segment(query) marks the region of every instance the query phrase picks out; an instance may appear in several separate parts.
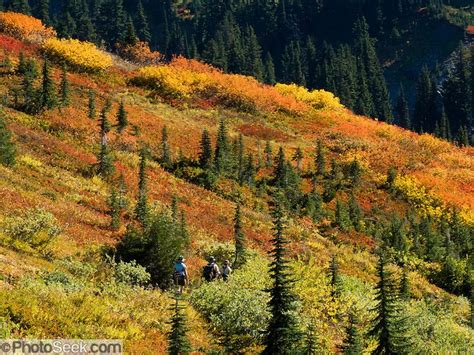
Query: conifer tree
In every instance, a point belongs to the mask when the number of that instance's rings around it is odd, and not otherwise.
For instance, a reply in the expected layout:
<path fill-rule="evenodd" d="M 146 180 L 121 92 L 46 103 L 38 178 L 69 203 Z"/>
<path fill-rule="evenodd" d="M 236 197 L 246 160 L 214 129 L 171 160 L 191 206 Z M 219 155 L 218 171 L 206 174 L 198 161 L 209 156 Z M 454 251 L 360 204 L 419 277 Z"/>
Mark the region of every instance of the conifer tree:
<path fill-rule="evenodd" d="M 91 119 L 95 119 L 96 117 L 96 113 L 95 96 L 95 92 L 91 89 L 89 89 L 88 94 L 88 117 Z"/>
<path fill-rule="evenodd" d="M 264 151 L 265 157 L 265 166 L 268 168 L 272 166 L 273 164 L 273 156 L 272 149 L 271 145 L 269 141 L 267 141 L 265 147 Z"/>
<path fill-rule="evenodd" d="M 363 341 L 362 336 L 358 328 L 359 326 L 359 320 L 355 311 L 351 310 L 349 314 L 349 324 L 346 330 L 346 338 L 342 348 L 342 352 L 346 355 L 362 355 L 363 351 Z"/>
<path fill-rule="evenodd" d="M 254 164 L 254 160 L 253 155 L 249 153 L 246 159 L 245 166 L 244 164 L 244 169 L 242 179 L 243 183 L 247 184 L 250 188 L 255 186 L 255 180 L 256 170 Z"/>
<path fill-rule="evenodd" d="M 25 71 L 22 80 L 22 92 L 24 100 L 23 101 L 23 110 L 27 113 L 33 114 L 37 111 L 38 107 L 38 95 L 37 91 L 35 87 L 35 81 L 38 77 L 38 73 L 34 59 L 30 59 L 26 62 Z"/>
<path fill-rule="evenodd" d="M 29 15 L 31 10 L 30 6 L 29 5 L 28 0 L 11 0 L 10 2 L 9 9 L 10 11 L 17 12 Z"/>
<path fill-rule="evenodd" d="M 409 353 L 410 345 L 408 339 L 404 336 L 406 332 L 404 328 L 404 321 L 401 317 L 398 302 L 397 287 L 394 281 L 393 276 L 387 269 L 386 258 L 382 251 L 379 257 L 377 268 L 377 272 L 379 279 L 375 288 L 376 292 L 376 305 L 374 309 L 376 316 L 373 320 L 373 325 L 369 334 L 376 337 L 378 341 L 378 345 L 374 352 L 376 354 L 386 354 Z"/>
<path fill-rule="evenodd" d="M 336 255 L 333 255 L 331 261 L 330 267 L 331 285 L 332 288 L 331 293 L 333 297 L 339 297 L 341 293 L 342 283 L 339 272 L 339 263 L 338 263 Z"/>
<path fill-rule="evenodd" d="M 120 227 L 120 218 L 121 210 L 119 197 L 116 189 L 112 188 L 107 203 L 108 201 L 108 214 L 111 218 L 111 221 L 110 226 L 112 230 L 118 230 Z"/>
<path fill-rule="evenodd" d="M 349 218 L 345 204 L 340 200 L 338 199 L 336 202 L 335 221 L 335 225 L 337 225 L 341 230 L 346 232 L 350 230 L 352 224 Z"/>
<path fill-rule="evenodd" d="M 323 211 L 322 198 L 319 192 L 315 189 L 313 189 L 311 193 L 308 195 L 306 207 L 306 214 L 311 217 L 314 223 L 316 223 L 320 221 L 323 216 Z"/>
<path fill-rule="evenodd" d="M 60 90 L 60 97 L 61 107 L 65 107 L 69 106 L 70 102 L 70 84 L 67 75 L 67 69 L 66 64 L 63 64 L 62 67 L 61 79 Z"/>
<path fill-rule="evenodd" d="M 172 161 L 169 144 L 168 141 L 168 132 L 166 124 L 162 129 L 160 148 L 160 162 L 165 169 L 169 169 L 171 168 L 173 163 Z"/>
<path fill-rule="evenodd" d="M 354 195 L 355 194 L 351 194 L 349 201 L 349 216 L 352 223 L 356 231 L 361 231 L 362 227 L 362 211 L 360 206 L 357 200 Z"/>
<path fill-rule="evenodd" d="M 408 272 L 406 265 L 402 270 L 402 276 L 400 282 L 400 289 L 399 293 L 402 300 L 408 300 L 411 298 L 410 281 L 409 283 Z"/>
<path fill-rule="evenodd" d="M 135 27 L 132 18 L 128 15 L 126 26 L 126 31 L 124 35 L 123 43 L 126 45 L 134 46 L 138 42 L 138 38 L 136 34 Z"/>
<path fill-rule="evenodd" d="M 362 169 L 360 164 L 358 160 L 355 158 L 350 164 L 348 173 L 350 181 L 352 187 L 355 188 L 359 186 L 361 181 Z"/>
<path fill-rule="evenodd" d="M 234 235 L 235 249 L 234 268 L 238 268 L 244 265 L 246 258 L 246 246 L 245 235 L 243 231 L 242 225 L 241 214 L 241 206 L 239 202 L 236 207 L 234 219 Z"/>
<path fill-rule="evenodd" d="M 411 124 L 410 120 L 409 113 L 408 103 L 405 97 L 404 87 L 400 83 L 400 87 L 396 105 L 395 109 L 397 117 L 397 124 L 402 127 L 407 129 L 411 129 Z"/>
<path fill-rule="evenodd" d="M 320 351 L 318 350 L 320 350 L 316 341 L 317 340 L 315 334 L 314 326 L 310 323 L 306 332 L 305 339 L 305 343 L 304 348 L 302 354 L 307 355 L 315 355 L 319 353 Z"/>
<path fill-rule="evenodd" d="M 20 75 L 24 75 L 27 69 L 27 62 L 25 58 L 24 53 L 22 50 L 19 54 L 19 60 L 17 68 L 16 73 Z"/>
<path fill-rule="evenodd" d="M 212 145 L 210 136 L 208 131 L 205 129 L 202 134 L 200 145 L 199 160 L 199 164 L 202 169 L 207 170 L 211 168 L 212 166 Z"/>
<path fill-rule="evenodd" d="M 325 153 L 321 140 L 317 140 L 316 159 L 316 163 L 315 161 L 316 169 L 316 175 L 322 177 L 326 174 L 326 162 Z"/>
<path fill-rule="evenodd" d="M 121 99 L 117 113 L 117 128 L 119 133 L 122 133 L 129 124 L 128 118 L 128 114 L 126 110 L 124 101 L 122 100 Z"/>
<path fill-rule="evenodd" d="M 288 166 L 286 160 L 285 154 L 282 146 L 280 146 L 278 153 L 275 159 L 275 163 L 273 175 L 273 181 L 274 185 L 280 188 L 286 188 L 288 184 L 288 179 L 287 181 L 288 173 Z"/>
<path fill-rule="evenodd" d="M 137 4 L 136 21 L 136 23 L 137 33 L 140 40 L 144 41 L 149 43 L 151 40 L 151 35 L 149 26 L 148 22 L 143 5 L 141 0 L 139 0 Z"/>
<path fill-rule="evenodd" d="M 296 298 L 292 291 L 292 281 L 290 278 L 289 263 L 286 256 L 287 252 L 286 245 L 288 243 L 284 236 L 284 218 L 282 208 L 278 200 L 273 211 L 274 221 L 274 237 L 272 240 L 273 248 L 270 254 L 272 261 L 270 270 L 270 274 L 272 279 L 272 286 L 269 291 L 270 295 L 269 308 L 271 315 L 270 321 L 267 329 L 264 343 L 265 347 L 263 354 L 267 355 L 287 355 L 294 354 L 299 346 L 302 337 L 297 326 L 297 321 L 294 313 L 296 309 Z"/>
<path fill-rule="evenodd" d="M 140 222 L 143 227 L 146 227 L 148 223 L 149 212 L 148 199 L 146 165 L 147 157 L 148 153 L 146 148 L 142 148 L 140 151 L 139 176 L 137 203 L 135 209 L 135 213 L 136 219 Z"/>
<path fill-rule="evenodd" d="M 275 66 L 271 55 L 268 51 L 266 54 L 264 66 L 264 79 L 265 83 L 272 85 L 276 83 Z"/>
<path fill-rule="evenodd" d="M 7 127 L 5 120 L 5 116 L 4 112 L 0 108 L 0 164 L 7 166 L 12 166 L 15 164 L 16 150 L 15 144 L 13 143 L 11 134 Z"/>
<path fill-rule="evenodd" d="M 446 112 L 443 105 L 443 107 L 441 113 L 440 123 L 439 126 L 440 132 L 439 137 L 446 140 L 451 141 L 452 141 L 452 137 L 451 132 L 450 123 L 446 114 Z"/>
<path fill-rule="evenodd" d="M 51 71 L 49 62 L 46 58 L 43 65 L 42 75 L 41 96 L 41 108 L 46 109 L 52 109 L 57 105 L 57 101 L 54 84 L 53 80 L 51 76 Z"/>
<path fill-rule="evenodd" d="M 50 27 L 51 23 L 49 12 L 49 0 L 38 0 L 36 8 L 36 15 L 40 20 L 41 18 L 42 23 Z"/>
<path fill-rule="evenodd" d="M 184 314 L 184 307 L 180 306 L 178 298 L 175 298 L 175 305 L 173 309 L 174 313 L 170 323 L 172 328 L 168 334 L 168 355 L 188 355 L 191 351 L 191 345 L 188 337 L 187 336 L 186 316 Z"/>
<path fill-rule="evenodd" d="M 101 130 L 100 135 L 101 139 L 100 144 L 100 150 L 97 158 L 98 160 L 98 174 L 104 178 L 108 178 L 114 173 L 115 169 L 113 162 L 113 158 L 108 144 L 108 139 L 107 134 L 111 131 L 111 126 L 108 120 L 107 115 L 107 105 L 101 110 L 100 121 L 100 128 Z"/>
<path fill-rule="evenodd" d="M 221 173 L 226 172 L 229 164 L 229 152 L 230 150 L 228 138 L 227 128 L 223 119 L 221 119 L 218 130 L 217 140 L 216 145 L 214 157 L 214 161 L 217 172 Z"/>

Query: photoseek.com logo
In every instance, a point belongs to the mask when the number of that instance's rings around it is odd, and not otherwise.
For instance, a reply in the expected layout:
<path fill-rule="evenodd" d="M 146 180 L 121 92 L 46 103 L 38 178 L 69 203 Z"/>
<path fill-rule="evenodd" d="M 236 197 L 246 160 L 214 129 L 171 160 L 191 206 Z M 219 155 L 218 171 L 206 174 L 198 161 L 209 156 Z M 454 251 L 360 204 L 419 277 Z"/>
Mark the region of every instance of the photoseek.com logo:
<path fill-rule="evenodd" d="M 120 340 L 71 340 L 60 339 L 52 340 L 0 340 L 0 355 L 21 354 L 111 354 L 122 355 L 123 351 L 123 342 Z"/>

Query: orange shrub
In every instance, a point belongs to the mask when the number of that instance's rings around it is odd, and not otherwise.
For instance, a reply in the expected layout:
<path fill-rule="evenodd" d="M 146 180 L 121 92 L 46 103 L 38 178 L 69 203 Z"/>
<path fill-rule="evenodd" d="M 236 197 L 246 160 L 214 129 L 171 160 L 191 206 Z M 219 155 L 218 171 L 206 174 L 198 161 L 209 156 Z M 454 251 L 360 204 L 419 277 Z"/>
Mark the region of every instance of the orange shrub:
<path fill-rule="evenodd" d="M 124 46 L 119 44 L 117 47 L 119 54 L 125 59 L 135 63 L 140 64 L 148 65 L 157 64 L 163 61 L 163 57 L 162 54 L 156 51 L 151 51 L 148 43 L 146 42 L 139 41 L 134 45 L 128 45 Z"/>
<path fill-rule="evenodd" d="M 53 29 L 45 26 L 40 20 L 30 16 L 18 13 L 10 12 L 0 12 L 0 31 L 19 39 L 34 43 L 40 43 L 49 38 L 55 37 L 56 33 Z"/>
<path fill-rule="evenodd" d="M 248 112 L 262 111 L 269 112 L 284 111 L 289 113 L 298 114 L 308 111 L 309 106 L 293 97 L 283 95 L 273 87 L 259 83 L 256 79 L 248 76 L 233 74 L 226 74 L 211 66 L 196 61 L 178 57 L 168 65 L 143 67 L 139 69 L 133 82 L 138 85 L 147 87 L 155 91 L 162 96 L 174 99 L 189 99 L 196 98 L 205 99 L 220 105 Z"/>

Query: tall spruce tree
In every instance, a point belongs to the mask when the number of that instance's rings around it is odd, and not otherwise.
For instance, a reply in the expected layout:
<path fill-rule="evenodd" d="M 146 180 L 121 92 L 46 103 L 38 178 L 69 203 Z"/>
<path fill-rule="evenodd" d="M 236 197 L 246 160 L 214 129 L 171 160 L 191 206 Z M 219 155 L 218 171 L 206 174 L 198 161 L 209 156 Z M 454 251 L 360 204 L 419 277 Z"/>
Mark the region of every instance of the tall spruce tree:
<path fill-rule="evenodd" d="M 330 267 L 331 288 L 332 287 L 331 293 L 333 297 L 337 297 L 341 295 L 342 281 L 340 277 L 339 268 L 339 264 L 336 255 L 333 255 L 331 260 Z"/>
<path fill-rule="evenodd" d="M 115 169 L 112 154 L 108 143 L 108 139 L 107 134 L 111 131 L 111 126 L 109 122 L 107 117 L 108 113 L 107 106 L 103 106 L 105 107 L 101 110 L 100 121 L 100 149 L 97 157 L 98 161 L 98 165 L 97 170 L 98 174 L 104 178 L 108 178 L 114 173 Z"/>
<path fill-rule="evenodd" d="M 70 105 L 70 85 L 67 74 L 67 67 L 65 63 L 62 66 L 61 76 L 60 91 L 60 102 L 62 107 L 66 107 Z"/>
<path fill-rule="evenodd" d="M 186 317 L 184 313 L 184 307 L 179 304 L 178 298 L 175 298 L 175 304 L 173 308 L 173 316 L 170 323 L 172 328 L 168 334 L 168 351 L 167 349 L 169 355 L 186 355 L 190 353 L 192 349 L 191 344 L 187 335 Z"/>
<path fill-rule="evenodd" d="M 117 190 L 113 187 L 111 190 L 110 194 L 107 201 L 108 206 L 108 210 L 107 212 L 111 219 L 110 226 L 111 230 L 118 230 L 120 227 L 121 208 L 119 196 Z"/>
<path fill-rule="evenodd" d="M 95 92 L 93 89 L 89 89 L 88 94 L 88 117 L 91 119 L 95 119 L 96 117 L 96 113 Z"/>
<path fill-rule="evenodd" d="M 136 25 L 138 38 L 141 40 L 149 43 L 151 40 L 151 34 L 149 25 L 147 17 L 141 0 L 137 1 L 136 20 Z"/>
<path fill-rule="evenodd" d="M 245 235 L 242 227 L 241 206 L 239 202 L 236 207 L 234 219 L 234 236 L 235 250 L 234 267 L 237 268 L 241 267 L 245 263 L 246 259 L 246 246 Z"/>
<path fill-rule="evenodd" d="M 299 348 L 302 337 L 297 325 L 297 320 L 295 315 L 296 307 L 296 297 L 293 293 L 292 288 L 292 283 L 289 262 L 286 255 L 287 253 L 286 244 L 288 243 L 284 236 L 284 215 L 279 201 L 277 201 L 273 211 L 274 223 L 274 236 L 272 240 L 273 248 L 270 253 L 272 260 L 270 269 L 270 273 L 272 280 L 272 286 L 269 290 L 270 297 L 269 308 L 271 315 L 264 342 L 265 348 L 262 354 L 275 355 L 287 355 L 294 354 Z"/>
<path fill-rule="evenodd" d="M 377 266 L 378 281 L 375 288 L 376 292 L 376 305 L 374 309 L 376 315 L 374 319 L 372 328 L 369 334 L 376 337 L 378 345 L 374 352 L 376 354 L 398 354 L 409 353 L 410 347 L 410 343 L 406 337 L 406 330 L 404 326 L 404 319 L 401 318 L 397 290 L 397 286 L 393 277 L 392 273 L 388 271 L 387 266 L 386 258 L 383 252 L 381 252 L 379 258 Z"/>
<path fill-rule="evenodd" d="M 35 61 L 32 59 L 26 60 L 26 62 L 21 85 L 21 89 L 23 97 L 23 102 L 22 109 L 27 113 L 32 114 L 36 113 L 39 108 L 39 100 L 38 96 L 39 96 L 37 89 L 35 87 L 35 82 L 38 76 L 38 72 Z"/>
<path fill-rule="evenodd" d="M 11 0 L 8 8 L 10 11 L 17 12 L 29 15 L 31 11 L 28 0 Z"/>
<path fill-rule="evenodd" d="M 140 222 L 143 227 L 146 227 L 148 223 L 149 212 L 148 199 L 147 176 L 146 170 L 147 166 L 147 160 L 148 152 L 146 148 L 142 148 L 140 151 L 140 158 L 138 178 L 138 189 L 137 202 L 135 208 L 135 215 L 136 219 Z"/>
<path fill-rule="evenodd" d="M 5 113 L 0 109 L 0 164 L 7 166 L 13 166 L 15 163 L 16 153 L 16 149 L 15 145 L 12 140 L 12 136 L 10 131 L 8 130 L 5 119 Z"/>
<path fill-rule="evenodd" d="M 207 170 L 211 168 L 212 166 L 212 146 L 211 139 L 209 133 L 206 128 L 204 130 L 201 138 L 200 145 L 199 160 L 199 164 L 202 169 Z"/>
<path fill-rule="evenodd" d="M 54 82 L 51 75 L 51 69 L 49 61 L 46 58 L 43 65 L 42 75 L 41 94 L 41 105 L 40 103 L 42 109 L 53 109 L 57 104 L 57 100 L 55 87 Z"/>
<path fill-rule="evenodd" d="M 346 338 L 341 350 L 346 355 L 362 355 L 364 349 L 363 346 L 363 339 L 360 333 L 359 328 L 359 320 L 355 311 L 351 310 L 349 314 L 349 324 L 346 330 Z"/>
<path fill-rule="evenodd" d="M 119 133 L 122 133 L 126 128 L 129 124 L 128 117 L 128 113 L 126 110 L 124 100 L 121 100 L 119 106 L 117 113 L 117 129 Z"/>
<path fill-rule="evenodd" d="M 273 156 L 271 144 L 269 141 L 266 141 L 266 144 L 264 149 L 265 159 L 265 167 L 269 168 L 270 167 L 273 165 Z"/>
<path fill-rule="evenodd" d="M 395 109 L 396 113 L 397 123 L 400 126 L 404 128 L 409 129 L 411 128 L 411 124 L 410 120 L 409 113 L 408 103 L 405 97 L 404 87 L 400 83 L 400 87 L 396 105 Z"/>
<path fill-rule="evenodd" d="M 316 158 L 315 162 L 316 168 L 316 176 L 324 177 L 326 173 L 326 161 L 325 152 L 321 140 L 317 140 L 316 154 Z"/>
<path fill-rule="evenodd" d="M 217 172 L 222 173 L 226 172 L 229 166 L 229 155 L 230 149 L 227 128 L 223 119 L 221 119 L 218 130 L 217 139 L 214 157 L 214 162 Z"/>

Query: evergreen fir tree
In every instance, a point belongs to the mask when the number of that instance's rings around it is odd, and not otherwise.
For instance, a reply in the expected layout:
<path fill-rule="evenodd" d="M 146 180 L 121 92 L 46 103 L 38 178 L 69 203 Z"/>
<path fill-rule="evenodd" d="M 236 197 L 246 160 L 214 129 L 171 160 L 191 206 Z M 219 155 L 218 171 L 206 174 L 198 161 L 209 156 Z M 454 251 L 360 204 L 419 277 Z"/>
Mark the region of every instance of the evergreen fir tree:
<path fill-rule="evenodd" d="M 205 129 L 202 134 L 200 145 L 199 160 L 199 164 L 202 169 L 207 170 L 211 168 L 212 166 L 212 145 L 210 136 L 208 131 Z"/>
<path fill-rule="evenodd" d="M 5 116 L 4 112 L 0 108 L 0 164 L 7 166 L 14 166 L 15 164 L 16 153 L 16 149 L 15 145 L 12 140 L 12 136 L 11 133 L 8 129 L 5 120 Z"/>
<path fill-rule="evenodd" d="M 267 141 L 265 147 L 264 151 L 265 157 L 265 166 L 268 168 L 272 166 L 273 164 L 273 154 L 271 145 L 269 141 Z"/>
<path fill-rule="evenodd" d="M 344 203 L 338 199 L 336 202 L 335 221 L 335 225 L 337 225 L 341 230 L 346 232 L 350 230 L 352 226 L 352 224 L 349 218 L 346 207 Z"/>
<path fill-rule="evenodd" d="M 349 325 L 346 329 L 346 338 L 342 348 L 342 352 L 346 355 L 362 355 L 363 351 L 363 339 L 358 328 L 359 326 L 359 322 L 357 314 L 354 310 L 351 310 L 349 314 Z"/>
<path fill-rule="evenodd" d="M 283 235 L 284 231 L 284 217 L 281 205 L 277 202 L 273 212 L 274 218 L 274 237 L 272 241 L 273 248 L 270 254 L 273 260 L 271 264 L 270 272 L 273 284 L 269 291 L 270 295 L 269 309 L 271 314 L 270 321 L 266 333 L 266 337 L 264 342 L 265 348 L 262 354 L 275 355 L 287 355 L 294 354 L 297 349 L 301 339 L 301 335 L 297 326 L 297 321 L 294 313 L 296 309 L 296 298 L 291 289 L 292 281 L 290 278 L 289 264 L 286 256 L 287 252 L 286 245 L 288 243 Z"/>
<path fill-rule="evenodd" d="M 408 271 L 406 267 L 403 267 L 402 272 L 402 276 L 400 282 L 400 289 L 399 293 L 402 300 L 408 300 L 412 297 L 411 296 L 410 284 L 408 276 Z"/>
<path fill-rule="evenodd" d="M 351 187 L 355 188 L 359 186 L 361 181 L 362 169 L 362 168 L 359 162 L 356 158 L 354 158 L 349 167 L 348 176 L 350 180 L 351 186 Z"/>
<path fill-rule="evenodd" d="M 51 23 L 49 12 L 49 0 L 38 0 L 36 8 L 36 15 L 40 20 L 41 18 L 42 23 L 50 27 Z"/>
<path fill-rule="evenodd" d="M 254 160 L 253 155 L 249 153 L 246 159 L 246 161 L 244 167 L 243 175 L 242 177 L 243 183 L 247 184 L 250 188 L 255 186 L 255 180 L 256 170 L 254 164 Z"/>
<path fill-rule="evenodd" d="M 62 67 L 61 79 L 60 90 L 60 95 L 61 107 L 65 107 L 69 106 L 70 102 L 70 84 L 67 75 L 67 69 L 66 64 L 63 64 Z"/>
<path fill-rule="evenodd" d="M 33 59 L 29 59 L 26 63 L 25 70 L 22 80 L 22 92 L 24 100 L 23 101 L 23 109 L 26 113 L 33 114 L 38 110 L 39 106 L 38 102 L 39 100 L 37 91 L 35 87 L 35 81 L 38 77 L 38 73 L 35 61 Z"/>
<path fill-rule="evenodd" d="M 187 355 L 192 351 L 191 346 L 187 333 L 186 318 L 184 314 L 184 307 L 180 306 L 178 298 L 175 299 L 174 313 L 170 323 L 171 323 L 171 329 L 168 335 L 168 355 Z"/>
<path fill-rule="evenodd" d="M 124 35 L 123 42 L 126 45 L 134 46 L 138 42 L 138 38 L 136 34 L 135 27 L 132 18 L 128 15 L 126 26 L 126 31 Z"/>
<path fill-rule="evenodd" d="M 333 255 L 331 260 L 330 267 L 331 286 L 332 288 L 331 293 L 333 297 L 339 297 L 341 293 L 342 283 L 339 272 L 339 263 L 338 263 L 336 255 Z"/>
<path fill-rule="evenodd" d="M 410 120 L 409 113 L 408 103 L 405 97 L 404 87 L 400 83 L 400 87 L 396 105 L 395 109 L 397 117 L 397 124 L 402 127 L 407 129 L 411 129 L 411 124 Z"/>
<path fill-rule="evenodd" d="M 360 206 L 357 200 L 354 195 L 355 194 L 351 194 L 351 196 L 349 200 L 349 216 L 352 223 L 356 231 L 361 231 L 362 229 L 362 211 Z"/>
<path fill-rule="evenodd" d="M 316 159 L 316 163 L 315 161 L 316 169 L 316 176 L 324 177 L 326 173 L 326 160 L 325 153 L 321 140 L 317 140 Z"/>
<path fill-rule="evenodd" d="M 107 134 L 110 132 L 111 126 L 108 120 L 107 115 L 107 107 L 104 107 L 101 112 L 100 119 L 100 128 L 101 130 L 100 135 L 101 139 L 100 144 L 100 150 L 97 158 L 98 160 L 98 174 L 104 178 L 108 178 L 114 173 L 115 169 L 113 162 L 113 158 L 108 144 Z"/>
<path fill-rule="evenodd" d="M 45 59 L 43 66 L 42 74 L 41 97 L 41 108 L 46 109 L 52 109 L 56 106 L 57 102 L 54 84 L 53 80 L 51 76 L 49 60 Z"/>
<path fill-rule="evenodd" d="M 314 190 L 308 195 L 306 207 L 306 214 L 311 217 L 314 223 L 316 223 L 320 221 L 323 216 L 323 211 L 322 198 L 318 191 L 316 189 L 312 189 Z"/>
<path fill-rule="evenodd" d="M 227 128 L 223 119 L 221 119 L 218 130 L 217 140 L 216 145 L 214 157 L 214 161 L 217 172 L 221 173 L 226 172 L 229 164 L 229 152 L 230 150 L 228 138 Z"/>
<path fill-rule="evenodd" d="M 11 0 L 10 2 L 9 9 L 10 11 L 17 12 L 29 15 L 31 10 L 28 0 Z"/>
<path fill-rule="evenodd" d="M 27 67 L 27 62 L 25 58 L 24 53 L 22 50 L 19 54 L 19 61 L 16 72 L 19 75 L 23 75 L 26 73 Z"/>
<path fill-rule="evenodd" d="M 135 209 L 135 213 L 136 219 L 140 222 L 143 227 L 146 227 L 148 223 L 149 212 L 148 199 L 147 182 L 146 165 L 147 157 L 148 153 L 146 148 L 142 148 L 140 151 L 139 176 L 137 201 Z"/>
<path fill-rule="evenodd" d="M 316 337 L 315 333 L 314 326 L 310 324 L 306 332 L 305 339 L 305 343 L 304 347 L 303 352 L 304 355 L 316 355 L 320 352 L 318 351 L 320 350 L 316 341 Z"/>
<path fill-rule="evenodd" d="M 141 0 L 139 0 L 137 4 L 136 19 L 136 23 L 137 33 L 140 40 L 144 41 L 149 43 L 151 40 L 151 35 L 149 26 L 148 22 L 143 5 Z"/>
<path fill-rule="evenodd" d="M 117 128 L 119 133 L 122 133 L 129 124 L 128 118 L 128 114 L 125 108 L 125 104 L 123 100 L 121 100 L 117 113 Z"/>
<path fill-rule="evenodd" d="M 409 353 L 410 345 L 409 340 L 404 336 L 407 329 L 404 329 L 403 320 L 400 315 L 400 311 L 398 305 L 397 288 L 392 275 L 387 269 L 387 263 L 383 252 L 379 257 L 377 268 L 379 280 L 375 288 L 376 292 L 376 299 L 377 303 L 374 310 L 377 314 L 373 321 L 373 326 L 369 334 L 375 336 L 378 341 L 378 345 L 374 352 L 376 354 L 388 354 Z"/>
<path fill-rule="evenodd" d="M 120 215 L 121 213 L 120 202 L 118 194 L 115 188 L 112 188 L 111 192 L 108 199 L 108 214 L 111 218 L 111 222 L 110 226 L 112 230 L 118 230 L 120 227 Z"/>
<path fill-rule="evenodd" d="M 234 235 L 235 249 L 234 268 L 238 268 L 244 265 L 246 260 L 246 246 L 245 235 L 243 231 L 242 225 L 241 214 L 241 206 L 238 202 L 235 212 L 234 221 Z"/>
<path fill-rule="evenodd" d="M 273 60 L 271 55 L 269 51 L 266 54 L 264 66 L 264 82 L 271 85 L 275 84 L 276 82 L 275 68 Z"/>
<path fill-rule="evenodd" d="M 284 151 L 282 146 L 280 146 L 278 153 L 275 159 L 275 163 L 273 175 L 273 182 L 275 186 L 281 188 L 285 188 L 288 186 L 288 182 L 287 178 L 288 176 L 287 171 L 288 173 L 288 168 Z"/>
<path fill-rule="evenodd" d="M 95 96 L 95 92 L 91 89 L 89 89 L 88 94 L 88 117 L 91 119 L 95 119 L 96 117 L 96 113 Z"/>
<path fill-rule="evenodd" d="M 169 169 L 171 168 L 173 163 L 172 161 L 169 144 L 168 141 L 168 132 L 166 124 L 162 129 L 160 148 L 160 162 L 165 169 Z"/>

